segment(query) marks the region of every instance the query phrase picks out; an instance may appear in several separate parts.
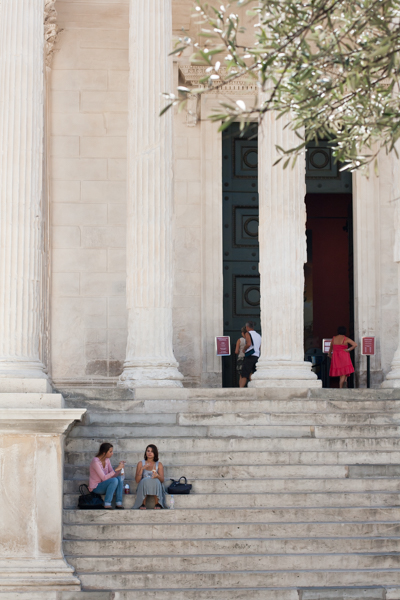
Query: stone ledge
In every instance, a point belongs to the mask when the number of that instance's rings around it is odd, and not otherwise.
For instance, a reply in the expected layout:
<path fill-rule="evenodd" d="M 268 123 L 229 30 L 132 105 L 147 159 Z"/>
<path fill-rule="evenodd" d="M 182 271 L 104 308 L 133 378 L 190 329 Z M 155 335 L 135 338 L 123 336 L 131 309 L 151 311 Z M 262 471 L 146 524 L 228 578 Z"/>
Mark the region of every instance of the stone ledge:
<path fill-rule="evenodd" d="M 26 392 L 26 393 L 0 393 L 0 409 L 4 409 L 8 408 L 13 409 L 60 409 L 64 408 L 64 400 L 61 394 Z"/>
<path fill-rule="evenodd" d="M 0 559 L 0 588 L 1 592 L 15 592 L 32 589 L 33 591 L 50 590 L 55 591 L 59 590 L 80 591 L 80 581 L 74 574 L 74 569 L 62 559 L 47 559 L 43 560 L 37 559 Z"/>
<path fill-rule="evenodd" d="M 0 393 L 38 393 L 52 393 L 52 388 L 48 378 L 23 378 L 1 377 L 0 375 Z"/>
<path fill-rule="evenodd" d="M 34 434 L 43 433 L 41 434 L 56 433 L 61 434 L 65 432 L 73 421 L 80 420 L 85 413 L 87 409 L 41 409 L 5 408 L 0 411 L 0 432 L 3 434 L 13 434 L 17 433 L 30 434 Z"/>

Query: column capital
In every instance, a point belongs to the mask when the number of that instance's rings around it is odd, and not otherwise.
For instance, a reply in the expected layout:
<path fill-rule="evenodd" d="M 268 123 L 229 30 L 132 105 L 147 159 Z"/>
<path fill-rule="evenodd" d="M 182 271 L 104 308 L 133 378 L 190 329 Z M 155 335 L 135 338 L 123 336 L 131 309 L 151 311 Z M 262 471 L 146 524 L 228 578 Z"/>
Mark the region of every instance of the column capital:
<path fill-rule="evenodd" d="M 44 0 L 44 19 L 45 61 L 47 67 L 50 68 L 51 66 L 55 45 L 59 31 L 59 28 L 57 22 L 56 0 Z"/>

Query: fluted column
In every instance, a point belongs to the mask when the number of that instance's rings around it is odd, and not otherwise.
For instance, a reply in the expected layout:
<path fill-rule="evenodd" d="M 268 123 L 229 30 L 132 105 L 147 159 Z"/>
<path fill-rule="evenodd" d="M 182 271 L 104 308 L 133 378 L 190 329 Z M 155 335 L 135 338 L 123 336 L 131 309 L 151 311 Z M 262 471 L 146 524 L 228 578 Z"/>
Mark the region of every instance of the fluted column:
<path fill-rule="evenodd" d="M 45 378 L 39 352 L 40 323 L 42 215 L 41 210 L 43 139 L 43 94 L 44 0 L 2 0 L 0 26 L 0 377 Z"/>
<path fill-rule="evenodd" d="M 392 200 L 395 205 L 394 216 L 394 239 L 393 258 L 397 265 L 397 281 L 398 303 L 398 344 L 392 361 L 390 370 L 380 387 L 387 388 L 400 388 L 400 198 L 400 163 L 399 159 L 395 158 L 392 153 L 390 157 L 392 161 Z M 398 143 L 397 150 L 400 150 Z"/>
<path fill-rule="evenodd" d="M 172 64 L 169 55 L 171 50 L 172 20 L 171 0 L 130 0 L 130 31 L 129 35 L 130 51 L 128 158 L 127 258 L 127 288 L 128 332 L 127 353 L 120 384 L 126 387 L 181 386 L 182 375 L 178 372 L 178 364 L 174 357 L 172 346 L 173 241 L 172 225 L 173 217 L 173 197 L 172 110 L 160 118 L 159 113 L 164 104 L 161 94 L 172 89 Z"/>
<path fill-rule="evenodd" d="M 250 385 L 254 387 L 271 387 L 275 386 L 296 387 L 320 387 L 321 383 L 311 369 L 311 364 L 304 361 L 304 328 L 303 324 L 304 282 L 304 272 L 303 267 L 306 260 L 305 211 L 305 159 L 299 158 L 295 167 L 284 170 L 281 165 L 273 166 L 277 158 L 276 144 L 286 149 L 298 144 L 298 139 L 289 128 L 283 129 L 287 122 L 284 118 L 277 120 L 273 113 L 267 113 L 261 128 L 259 139 L 259 207 L 260 276 L 262 347 L 257 369 Z"/>

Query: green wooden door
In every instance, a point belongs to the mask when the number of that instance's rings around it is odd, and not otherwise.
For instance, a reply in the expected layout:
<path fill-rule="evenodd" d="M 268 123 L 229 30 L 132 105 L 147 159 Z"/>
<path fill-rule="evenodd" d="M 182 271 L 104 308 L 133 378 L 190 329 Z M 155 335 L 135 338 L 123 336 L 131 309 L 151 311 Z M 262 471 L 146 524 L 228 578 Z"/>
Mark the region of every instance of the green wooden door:
<path fill-rule="evenodd" d="M 258 155 L 257 126 L 253 127 L 244 137 L 240 137 L 239 125 L 234 123 L 223 133 L 223 270 L 224 292 L 224 335 L 231 336 L 232 356 L 223 358 L 223 387 L 237 387 L 236 364 L 234 352 L 236 341 L 240 336 L 240 328 L 250 319 L 256 323 L 256 328 L 260 333 L 260 279 L 258 267 L 259 257 L 258 226 L 259 211 L 258 206 Z"/>

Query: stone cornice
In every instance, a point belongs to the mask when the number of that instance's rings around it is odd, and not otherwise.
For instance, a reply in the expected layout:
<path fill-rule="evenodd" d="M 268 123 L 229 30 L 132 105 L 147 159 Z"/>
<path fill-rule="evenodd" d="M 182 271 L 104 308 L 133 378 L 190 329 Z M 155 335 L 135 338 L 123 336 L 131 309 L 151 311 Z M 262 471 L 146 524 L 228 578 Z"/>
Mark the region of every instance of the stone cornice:
<path fill-rule="evenodd" d="M 223 89 L 220 90 L 211 88 L 207 93 L 216 94 L 223 94 L 236 96 L 253 95 L 257 94 L 258 90 L 257 83 L 252 79 L 245 77 L 240 77 L 224 85 Z M 179 64 L 179 68 L 181 76 L 185 85 L 190 88 L 204 88 L 207 86 L 203 83 L 199 81 L 206 76 L 206 68 L 208 67 L 188 64 Z M 223 78 L 226 74 L 226 68 L 221 67 L 220 72 Z M 218 79 L 214 84 L 218 86 Z"/>
<path fill-rule="evenodd" d="M 57 24 L 57 13 L 55 7 L 56 0 L 45 0 L 44 15 L 44 25 L 45 47 L 45 58 L 46 66 L 50 68 L 54 51 L 54 47 L 56 42 L 57 36 L 60 30 Z"/>
<path fill-rule="evenodd" d="M 80 420 L 85 413 L 87 409 L 11 409 L 2 409 L 0 412 L 0 434 L 63 434 L 75 420 Z"/>

